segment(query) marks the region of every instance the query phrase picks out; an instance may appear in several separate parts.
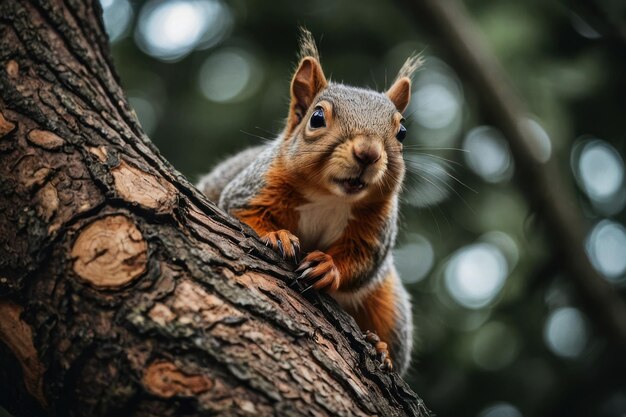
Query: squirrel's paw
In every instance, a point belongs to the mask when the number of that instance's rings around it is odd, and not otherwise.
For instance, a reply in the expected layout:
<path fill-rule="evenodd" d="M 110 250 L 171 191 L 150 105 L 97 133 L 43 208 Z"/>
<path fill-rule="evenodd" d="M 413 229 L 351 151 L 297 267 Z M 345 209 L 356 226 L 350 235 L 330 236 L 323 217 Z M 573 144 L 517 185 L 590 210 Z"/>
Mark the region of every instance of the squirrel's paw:
<path fill-rule="evenodd" d="M 380 369 L 386 371 L 393 371 L 393 364 L 389 354 L 388 349 L 387 343 L 381 341 L 377 334 L 367 330 L 364 334 L 365 339 L 369 343 L 375 348 L 377 355 L 378 360 L 381 362 Z"/>
<path fill-rule="evenodd" d="M 270 247 L 281 254 L 283 259 L 292 259 L 297 263 L 298 263 L 300 252 L 300 243 L 298 238 L 287 230 L 281 228 L 281 230 L 270 232 L 262 236 L 261 240 L 265 245 Z"/>
<path fill-rule="evenodd" d="M 325 289 L 334 291 L 338 289 L 340 281 L 340 276 L 339 271 L 335 265 L 331 256 L 320 251 L 315 251 L 308 254 L 296 270 L 301 273 L 297 280 L 301 283 L 305 284 L 305 289 L 301 292 L 304 292 L 311 288 L 319 290 Z"/>

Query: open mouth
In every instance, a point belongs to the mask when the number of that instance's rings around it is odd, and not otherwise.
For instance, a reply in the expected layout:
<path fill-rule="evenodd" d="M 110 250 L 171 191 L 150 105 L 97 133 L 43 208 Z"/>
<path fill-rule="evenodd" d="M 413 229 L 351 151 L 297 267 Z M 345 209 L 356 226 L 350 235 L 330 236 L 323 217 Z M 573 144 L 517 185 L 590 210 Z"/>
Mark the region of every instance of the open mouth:
<path fill-rule="evenodd" d="M 335 182 L 340 185 L 343 190 L 346 194 L 357 194 L 368 186 L 368 185 L 359 178 L 350 178 L 348 179 L 336 179 Z"/>

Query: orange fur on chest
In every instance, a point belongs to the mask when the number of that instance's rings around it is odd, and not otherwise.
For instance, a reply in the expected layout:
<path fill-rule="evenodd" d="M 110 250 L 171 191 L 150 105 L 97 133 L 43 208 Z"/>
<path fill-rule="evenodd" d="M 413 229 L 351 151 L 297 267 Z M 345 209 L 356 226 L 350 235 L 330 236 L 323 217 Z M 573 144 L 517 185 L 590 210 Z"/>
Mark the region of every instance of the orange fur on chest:
<path fill-rule="evenodd" d="M 359 305 L 352 305 L 345 306 L 346 311 L 354 318 L 359 326 L 363 331 L 368 330 L 376 332 L 381 339 L 388 342 L 392 339 L 391 330 L 396 327 L 397 316 L 396 315 L 397 307 L 395 303 L 396 298 L 395 293 L 395 286 L 396 278 L 393 272 L 386 276 L 381 285 L 370 292 L 362 301 Z"/>
<path fill-rule="evenodd" d="M 326 248 L 310 248 L 310 250 L 322 250 L 330 255 L 339 271 L 341 279 L 340 289 L 350 289 L 355 278 L 370 270 L 373 265 L 375 253 L 382 246 L 381 236 L 391 214 L 391 205 L 390 201 L 356 202 L 351 208 L 351 217 L 340 236 Z M 296 183 L 277 163 L 268 170 L 265 179 L 266 185 L 259 194 L 250 201 L 247 208 L 233 212 L 239 219 L 250 226 L 261 236 L 284 228 L 297 236 L 298 226 L 301 213 L 296 209 L 309 201 L 297 190 L 303 190 Z"/>
<path fill-rule="evenodd" d="M 327 252 L 333 258 L 342 278 L 340 289 L 349 289 L 355 277 L 371 269 L 374 259 L 374 252 L 378 250 L 383 243 L 381 239 L 382 232 L 388 220 L 390 213 L 390 202 L 378 202 L 354 206 L 353 211 L 353 218 L 349 223 L 340 239 L 333 244 Z"/>
<path fill-rule="evenodd" d="M 294 209 L 302 204 L 304 200 L 300 193 L 299 194 L 289 182 L 284 170 L 279 166 L 273 166 L 268 171 L 265 178 L 266 185 L 259 194 L 250 200 L 247 208 L 235 211 L 233 214 L 256 231 L 260 235 L 270 232 L 282 229 L 288 230 L 292 232 L 296 230 L 299 218 L 299 213 Z"/>

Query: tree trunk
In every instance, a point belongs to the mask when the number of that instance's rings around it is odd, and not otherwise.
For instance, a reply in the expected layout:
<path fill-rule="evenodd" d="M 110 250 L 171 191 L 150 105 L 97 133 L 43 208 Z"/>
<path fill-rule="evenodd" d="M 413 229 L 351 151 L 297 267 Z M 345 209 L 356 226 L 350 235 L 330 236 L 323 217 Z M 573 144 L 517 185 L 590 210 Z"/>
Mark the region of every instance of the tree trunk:
<path fill-rule="evenodd" d="M 353 320 L 328 299 L 312 293 L 305 299 L 287 285 L 295 275 L 275 254 L 257 241 L 251 230 L 219 211 L 159 155 L 142 131 L 119 86 L 111 61 L 97 1 L 0 0 L 0 342 L 0 404 L 16 416 L 87 416 L 304 415 L 378 415 L 382 416 L 429 415 L 422 402 L 396 374 L 383 373 Z"/>

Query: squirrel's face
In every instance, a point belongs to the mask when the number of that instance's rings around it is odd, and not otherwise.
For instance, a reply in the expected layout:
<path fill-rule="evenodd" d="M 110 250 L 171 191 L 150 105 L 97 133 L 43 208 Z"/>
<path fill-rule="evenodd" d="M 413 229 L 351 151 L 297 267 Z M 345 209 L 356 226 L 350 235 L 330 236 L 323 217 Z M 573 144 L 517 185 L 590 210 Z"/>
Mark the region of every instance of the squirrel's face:
<path fill-rule="evenodd" d="M 404 175 L 404 162 L 402 156 L 402 141 L 406 133 L 401 113 L 406 109 L 410 99 L 411 75 L 421 62 L 418 56 L 412 56 L 406 61 L 393 85 L 384 93 L 332 83 L 328 83 L 320 65 L 314 43 L 309 33 L 302 42 L 303 57 L 294 75 L 291 86 L 291 102 L 287 124 L 283 133 L 283 158 L 287 158 L 285 166 L 293 182 L 305 191 L 322 192 L 344 197 L 351 201 L 366 199 L 386 198 L 399 189 Z"/>
<path fill-rule="evenodd" d="M 402 124 L 402 115 L 388 96 L 374 91 L 351 87 L 340 84 L 329 84 L 316 96 L 287 141 L 285 156 L 290 161 L 288 165 L 298 170 L 297 174 L 316 190 L 320 190 L 355 201 L 368 197 L 385 197 L 399 188 L 404 175 L 404 162 L 402 156 L 402 141 L 407 131 Z"/>

